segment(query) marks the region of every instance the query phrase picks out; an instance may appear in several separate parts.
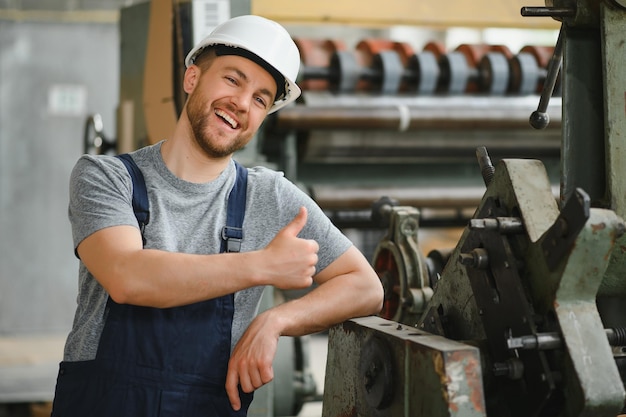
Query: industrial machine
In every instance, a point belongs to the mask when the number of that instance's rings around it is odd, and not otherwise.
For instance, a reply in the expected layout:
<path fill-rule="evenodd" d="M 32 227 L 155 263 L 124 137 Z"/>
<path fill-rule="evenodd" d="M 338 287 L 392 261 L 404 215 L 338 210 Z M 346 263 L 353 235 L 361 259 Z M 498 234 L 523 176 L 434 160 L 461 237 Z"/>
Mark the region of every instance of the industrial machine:
<path fill-rule="evenodd" d="M 533 157 L 545 160 L 553 182 L 558 184 L 559 137 L 561 122 L 559 80 L 555 80 L 554 106 L 550 108 L 551 123 L 543 129 L 528 132 L 528 114 L 536 107 L 537 95 L 544 83 L 553 48 L 528 45 L 515 54 L 503 45 L 463 44 L 449 51 L 436 41 L 428 42 L 419 52 L 407 43 L 365 37 L 350 51 L 339 40 L 296 38 L 303 60 L 300 78 L 304 92 L 298 103 L 273 115 L 266 123 L 259 141 L 259 153 L 286 173 L 287 177 L 304 185 L 316 200 L 340 227 L 366 228 L 370 223 L 369 213 L 372 202 L 384 195 L 405 205 L 452 210 L 444 219 L 426 214 L 422 220 L 432 225 L 437 221 L 451 223 L 465 217 L 461 211 L 476 206 L 483 191 L 480 176 L 474 169 L 474 150 L 478 145 L 487 146 L 495 157 Z"/>
<path fill-rule="evenodd" d="M 388 223 L 387 233 L 375 250 L 373 264 L 385 287 L 385 304 L 380 316 L 348 321 L 330 330 L 323 416 L 543 416 L 616 416 L 624 411 L 624 398 L 626 328 L 623 299 L 626 280 L 624 273 L 626 191 L 624 187 L 626 114 L 625 109 L 626 3 L 620 0 L 546 1 L 546 7 L 524 7 L 523 16 L 550 16 L 563 23 L 536 111 L 529 113 L 531 126 L 542 129 L 551 122 L 546 115 L 551 89 L 557 82 L 559 67 L 562 96 L 559 191 L 556 197 L 543 160 L 532 158 L 504 158 L 493 164 L 490 145 L 478 146 L 472 154 L 486 189 L 455 247 L 423 252 L 418 237 L 421 218 L 420 208 L 384 200 L 375 205 L 374 214 Z"/>

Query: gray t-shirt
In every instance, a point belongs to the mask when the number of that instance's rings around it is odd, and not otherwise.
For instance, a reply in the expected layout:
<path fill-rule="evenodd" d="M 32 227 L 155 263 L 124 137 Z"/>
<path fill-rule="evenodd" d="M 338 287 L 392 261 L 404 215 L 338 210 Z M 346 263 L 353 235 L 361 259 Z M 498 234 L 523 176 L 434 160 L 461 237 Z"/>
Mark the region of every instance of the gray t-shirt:
<path fill-rule="evenodd" d="M 201 254 L 219 253 L 221 243 L 221 229 L 225 225 L 227 198 L 235 180 L 236 170 L 233 162 L 213 181 L 200 184 L 183 181 L 174 175 L 163 162 L 160 151 L 161 142 L 133 152 L 132 156 L 144 175 L 150 203 L 150 220 L 144 231 L 145 247 L 173 252 Z M 263 167 L 249 168 L 246 209 L 243 227 L 244 235 L 241 251 L 252 251 L 265 247 L 283 227 L 293 219 L 302 205 L 308 209 L 307 223 L 299 237 L 316 240 L 320 246 L 317 271 L 321 271 L 349 248 L 351 243 L 330 221 L 314 201 L 281 174 Z M 85 155 L 79 159 L 72 172 L 70 183 L 69 217 L 72 227 L 74 246 L 93 233 L 107 227 L 122 225 L 138 226 L 132 207 L 132 181 L 123 163 L 116 157 Z M 79 291 L 73 327 L 66 342 L 64 361 L 94 360 L 105 319 L 104 315 L 108 294 L 80 261 L 79 272 Z M 231 348 L 235 345 L 257 312 L 263 287 L 253 287 L 236 293 Z"/>

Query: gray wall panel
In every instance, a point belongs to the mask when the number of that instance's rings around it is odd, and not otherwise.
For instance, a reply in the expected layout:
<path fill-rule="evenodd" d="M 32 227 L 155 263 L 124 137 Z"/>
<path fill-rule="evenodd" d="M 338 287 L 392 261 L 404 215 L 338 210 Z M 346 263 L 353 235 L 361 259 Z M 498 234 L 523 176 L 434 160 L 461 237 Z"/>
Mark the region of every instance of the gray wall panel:
<path fill-rule="evenodd" d="M 65 332 L 69 329 L 74 309 L 77 286 L 77 262 L 73 255 L 70 227 L 67 218 L 68 178 L 75 161 L 83 152 L 83 130 L 87 115 L 100 112 L 105 120 L 105 133 L 115 135 L 115 113 L 118 100 L 119 70 L 119 37 L 117 24 L 29 22 L 0 21 L 0 335 L 23 334 L 46 332 Z"/>

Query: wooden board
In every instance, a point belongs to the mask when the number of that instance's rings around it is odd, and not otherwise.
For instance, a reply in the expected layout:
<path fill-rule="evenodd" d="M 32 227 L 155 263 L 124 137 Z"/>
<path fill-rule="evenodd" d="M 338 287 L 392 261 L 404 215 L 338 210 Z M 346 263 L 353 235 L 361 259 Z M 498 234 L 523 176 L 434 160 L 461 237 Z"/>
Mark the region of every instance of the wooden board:
<path fill-rule="evenodd" d="M 314 1 L 292 0 L 251 0 L 252 14 L 258 14 L 285 24 L 294 23 L 306 23 L 351 24 L 370 27 L 400 25 L 438 27 L 497 27 L 555 29 L 559 28 L 559 23 L 550 18 L 542 17 L 522 17 L 520 11 L 522 6 L 544 6 L 544 1 L 530 2 L 526 0 L 450 0 L 445 3 L 419 0 L 388 0 L 384 2 L 368 0 L 318 0 Z"/>

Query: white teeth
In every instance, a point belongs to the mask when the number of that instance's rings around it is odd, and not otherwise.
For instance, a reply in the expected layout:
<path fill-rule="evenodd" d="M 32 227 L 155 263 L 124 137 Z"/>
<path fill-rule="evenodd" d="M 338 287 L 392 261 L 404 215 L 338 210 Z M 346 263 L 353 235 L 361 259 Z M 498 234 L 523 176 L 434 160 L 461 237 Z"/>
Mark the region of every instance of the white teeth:
<path fill-rule="evenodd" d="M 221 110 L 217 109 L 215 114 L 221 117 L 230 124 L 232 128 L 236 128 L 239 126 L 238 125 L 234 119 L 233 119 L 227 114 Z"/>

